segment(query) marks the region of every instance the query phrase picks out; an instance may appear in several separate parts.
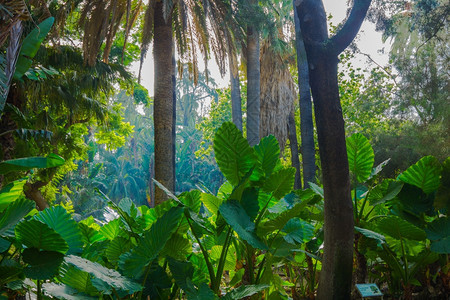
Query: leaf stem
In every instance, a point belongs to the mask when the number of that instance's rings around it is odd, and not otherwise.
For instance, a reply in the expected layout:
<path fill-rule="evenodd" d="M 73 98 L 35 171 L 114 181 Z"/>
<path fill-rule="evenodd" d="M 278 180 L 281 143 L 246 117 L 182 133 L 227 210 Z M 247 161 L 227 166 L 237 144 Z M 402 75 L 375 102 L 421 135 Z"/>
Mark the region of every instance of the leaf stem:
<path fill-rule="evenodd" d="M 186 218 L 191 229 L 191 231 L 196 240 L 199 245 L 201 251 L 205 259 L 209 274 L 211 283 L 213 283 L 215 280 L 215 276 L 213 267 L 210 261 L 208 253 L 205 249 L 201 243 L 199 238 L 195 232 L 191 223 L 188 217 L 186 215 Z"/>
<path fill-rule="evenodd" d="M 226 254 L 227 254 L 230 242 L 232 229 L 230 225 L 229 227 L 221 254 L 215 279 L 213 285 L 213 292 L 217 295 L 219 291 L 221 279 L 226 259 Z"/>

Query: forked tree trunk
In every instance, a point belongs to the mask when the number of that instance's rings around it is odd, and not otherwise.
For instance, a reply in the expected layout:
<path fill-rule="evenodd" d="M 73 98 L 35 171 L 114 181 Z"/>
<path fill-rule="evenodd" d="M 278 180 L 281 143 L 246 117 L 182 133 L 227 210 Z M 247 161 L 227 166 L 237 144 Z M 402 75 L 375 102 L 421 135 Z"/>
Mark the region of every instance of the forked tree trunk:
<path fill-rule="evenodd" d="M 296 1 L 296 7 L 299 18 L 309 66 L 310 84 L 313 97 L 323 178 L 324 194 L 324 252 L 318 290 L 318 299 L 350 299 L 352 280 L 354 224 L 352 203 L 350 193 L 350 183 L 348 162 L 346 148 L 344 124 L 340 102 L 337 74 L 338 55 L 349 45 L 356 35 L 365 16 L 371 0 L 354 0 L 352 10 L 349 17 L 343 27 L 332 38 L 328 38 L 327 20 L 322 1 L 311 0 Z"/>
<path fill-rule="evenodd" d="M 247 32 L 247 139 L 250 145 L 253 146 L 259 143 L 260 137 L 260 64 L 260 50 L 259 31 L 254 27 L 248 25 Z"/>
<path fill-rule="evenodd" d="M 172 35 L 171 14 L 166 21 L 163 16 L 163 4 L 160 0 L 155 3 L 154 22 L 154 51 L 155 85 L 154 108 L 155 148 L 155 179 L 171 191 L 174 191 L 174 162 L 173 158 L 174 154 L 173 137 L 173 88 L 172 76 L 173 72 L 172 56 L 173 42 Z M 167 200 L 167 196 L 164 191 L 156 187 L 155 190 L 155 206 Z"/>
<path fill-rule="evenodd" d="M 307 57 L 299 20 L 297 12 L 294 4 L 294 17 L 296 37 L 296 50 L 297 58 L 298 80 L 299 93 L 300 121 L 301 143 L 301 148 L 303 172 L 303 184 L 304 188 L 309 188 L 309 182 L 315 182 L 315 174 L 316 170 L 315 155 L 314 129 L 312 113 L 312 102 L 309 81 L 309 74 Z"/>

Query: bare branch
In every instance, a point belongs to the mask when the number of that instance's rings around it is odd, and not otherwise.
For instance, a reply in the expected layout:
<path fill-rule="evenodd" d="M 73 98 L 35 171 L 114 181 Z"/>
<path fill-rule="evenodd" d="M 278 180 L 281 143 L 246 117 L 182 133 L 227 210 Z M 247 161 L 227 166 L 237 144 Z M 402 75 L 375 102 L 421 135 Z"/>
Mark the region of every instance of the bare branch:
<path fill-rule="evenodd" d="M 350 14 L 346 22 L 342 28 L 329 40 L 330 42 L 328 46 L 335 55 L 339 55 L 342 51 L 346 49 L 356 36 L 366 15 L 368 9 L 372 0 L 355 0 Z"/>

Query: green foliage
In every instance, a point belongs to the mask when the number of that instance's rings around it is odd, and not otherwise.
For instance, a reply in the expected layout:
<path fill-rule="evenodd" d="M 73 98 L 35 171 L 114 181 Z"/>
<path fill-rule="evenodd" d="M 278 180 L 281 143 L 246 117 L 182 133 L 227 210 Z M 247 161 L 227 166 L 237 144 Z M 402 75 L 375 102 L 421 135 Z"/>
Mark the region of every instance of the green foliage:
<path fill-rule="evenodd" d="M 25 171 L 30 170 L 34 168 L 50 168 L 54 167 L 61 166 L 65 163 L 65 160 L 61 157 L 55 154 L 50 154 L 46 157 L 32 157 L 22 158 L 4 161 L 0 163 L 0 174 L 6 174 L 10 172 L 21 171 Z"/>
<path fill-rule="evenodd" d="M 262 243 L 255 233 L 255 225 L 247 214 L 245 210 L 239 202 L 235 200 L 229 200 L 221 204 L 219 210 L 226 221 L 236 232 L 239 236 L 241 238 L 247 242 L 253 247 L 258 249 L 265 250 L 267 249 L 267 246 Z"/>
<path fill-rule="evenodd" d="M 172 235 L 176 230 L 181 218 L 183 209 L 180 207 L 173 207 L 154 223 L 150 229 L 141 237 L 138 243 L 138 246 L 134 248 L 120 257 L 120 266 L 124 271 L 125 274 L 133 278 L 140 277 L 143 273 L 148 264 L 152 262 L 163 248 Z"/>
<path fill-rule="evenodd" d="M 249 145 L 247 141 L 233 123 L 226 122 L 220 127 L 215 136 L 214 141 L 214 152 L 217 163 L 220 169 L 229 182 L 233 185 L 237 185 L 241 180 L 256 164 L 256 156 L 253 149 Z"/>
<path fill-rule="evenodd" d="M 420 188 L 427 194 L 437 190 L 440 184 L 440 180 L 441 166 L 439 162 L 435 157 L 431 156 L 426 156 L 421 159 L 415 164 L 411 166 L 404 172 L 399 176 L 399 179 L 406 183 L 414 185 Z"/>
<path fill-rule="evenodd" d="M 67 242 L 54 230 L 47 225 L 37 220 L 31 219 L 33 220 L 25 220 L 19 223 L 15 228 L 15 233 L 17 240 L 26 246 L 30 248 L 34 247 L 40 250 L 55 251 L 65 254 L 69 248 Z"/>
<path fill-rule="evenodd" d="M 355 134 L 346 139 L 347 153 L 349 163 L 349 167 L 355 178 L 358 182 L 363 182 L 367 180 L 371 174 L 374 161 L 374 152 L 368 140 L 364 135 L 360 134 Z"/>
<path fill-rule="evenodd" d="M 71 215 L 67 213 L 65 209 L 61 206 L 54 207 L 48 208 L 36 215 L 34 218 L 46 224 L 51 228 L 57 232 L 67 243 L 69 247 L 67 254 L 76 254 L 81 252 L 82 244 L 83 246 L 80 230 L 77 223 L 72 219 Z"/>
<path fill-rule="evenodd" d="M 28 34 L 23 41 L 21 49 L 18 60 L 16 64 L 16 69 L 14 75 L 14 79 L 20 79 L 31 66 L 32 64 L 32 59 L 36 54 L 41 44 L 44 40 L 49 32 L 54 22 L 55 18 L 53 17 L 49 17 L 41 23 Z"/>

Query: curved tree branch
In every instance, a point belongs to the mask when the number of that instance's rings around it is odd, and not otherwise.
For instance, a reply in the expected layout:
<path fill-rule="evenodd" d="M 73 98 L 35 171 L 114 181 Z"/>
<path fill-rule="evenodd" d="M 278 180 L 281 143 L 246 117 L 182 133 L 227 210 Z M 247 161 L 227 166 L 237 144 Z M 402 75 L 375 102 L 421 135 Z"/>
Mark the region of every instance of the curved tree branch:
<path fill-rule="evenodd" d="M 362 23 L 365 17 L 372 0 L 355 0 L 350 14 L 347 20 L 344 25 L 336 34 L 336 35 L 329 39 L 330 43 L 327 45 L 330 49 L 335 55 L 339 55 L 343 51 L 346 49 L 356 36 L 360 29 Z"/>

